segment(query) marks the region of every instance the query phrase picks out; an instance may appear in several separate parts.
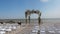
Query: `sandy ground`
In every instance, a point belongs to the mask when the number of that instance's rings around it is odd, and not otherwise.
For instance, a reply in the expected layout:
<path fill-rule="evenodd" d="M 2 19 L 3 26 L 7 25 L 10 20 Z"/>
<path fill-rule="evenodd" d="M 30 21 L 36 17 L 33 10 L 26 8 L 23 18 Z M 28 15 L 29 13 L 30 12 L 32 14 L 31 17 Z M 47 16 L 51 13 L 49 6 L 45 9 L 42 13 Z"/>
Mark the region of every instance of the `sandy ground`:
<path fill-rule="evenodd" d="M 27 25 L 22 25 L 17 27 L 17 29 L 10 32 L 6 32 L 6 34 L 20 34 L 27 33 L 26 29 L 27 30 L 29 30 L 28 33 L 32 27 L 32 25 L 31 27 L 28 23 Z"/>
<path fill-rule="evenodd" d="M 19 25 L 16 30 L 12 30 L 11 32 L 6 32 L 6 34 L 15 34 L 19 32 L 25 28 Z M 26 27 L 26 26 L 25 25 L 25 27 Z"/>
<path fill-rule="evenodd" d="M 16 30 L 9 32 L 5 33 L 8 34 L 32 34 L 32 30 L 34 26 L 37 26 L 37 23 L 30 23 L 32 24 L 28 24 L 23 27 L 24 26 L 18 26 Z M 56 30 L 55 33 L 48 32 L 47 30 L 50 28 L 54 28 L 55 31 L 57 27 L 57 30 L 60 26 L 60 23 L 44 23 L 42 24 L 41 24 L 40 28 L 42 31 L 45 27 L 45 30 L 43 30 L 47 32 L 44 33 L 43 31 L 43 34 L 60 34 L 60 33 L 56 33 Z M 41 31 L 40 34 L 42 34 Z M 35 34 L 37 34 L 36 32 Z"/>

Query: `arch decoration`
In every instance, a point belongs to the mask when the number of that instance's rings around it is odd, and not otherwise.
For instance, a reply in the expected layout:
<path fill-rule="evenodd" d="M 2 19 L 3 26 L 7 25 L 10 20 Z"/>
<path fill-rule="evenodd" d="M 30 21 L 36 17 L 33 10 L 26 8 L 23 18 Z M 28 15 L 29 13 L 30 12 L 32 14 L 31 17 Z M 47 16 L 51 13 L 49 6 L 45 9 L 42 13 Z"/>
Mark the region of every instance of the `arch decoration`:
<path fill-rule="evenodd" d="M 29 24 L 30 22 L 30 18 L 31 14 L 38 14 L 38 22 L 40 25 L 41 19 L 41 12 L 38 10 L 28 10 L 25 12 L 26 24 L 29 19 Z M 28 19 L 27 20 L 27 18 L 28 18 Z"/>

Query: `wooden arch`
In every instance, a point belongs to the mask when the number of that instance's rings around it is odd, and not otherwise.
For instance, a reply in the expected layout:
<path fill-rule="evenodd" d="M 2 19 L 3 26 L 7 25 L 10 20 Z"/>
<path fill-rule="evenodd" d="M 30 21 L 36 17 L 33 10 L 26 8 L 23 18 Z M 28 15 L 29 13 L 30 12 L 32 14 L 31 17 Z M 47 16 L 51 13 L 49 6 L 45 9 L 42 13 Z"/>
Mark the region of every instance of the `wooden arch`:
<path fill-rule="evenodd" d="M 37 14 L 38 14 L 39 18 L 38 16 L 38 21 L 39 25 L 40 23 L 41 18 L 40 20 L 41 12 L 38 10 L 30 10 L 32 11 L 28 10 L 25 12 L 26 24 L 27 22 L 27 16 L 30 24 L 30 15 L 34 13 Z"/>

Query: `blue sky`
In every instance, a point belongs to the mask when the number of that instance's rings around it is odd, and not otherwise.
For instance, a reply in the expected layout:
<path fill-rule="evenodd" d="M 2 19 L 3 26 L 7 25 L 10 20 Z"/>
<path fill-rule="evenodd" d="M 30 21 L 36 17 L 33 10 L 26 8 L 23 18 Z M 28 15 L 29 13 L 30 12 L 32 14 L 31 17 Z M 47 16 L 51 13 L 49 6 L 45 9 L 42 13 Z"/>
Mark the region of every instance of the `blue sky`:
<path fill-rule="evenodd" d="M 39 10 L 43 13 L 42 14 L 41 18 L 60 18 L 60 0 L 0 0 L 0 19 L 11 19 L 9 18 L 14 19 L 19 18 L 17 19 L 25 18 L 25 11 L 28 9 L 33 10 L 31 9 Z M 31 18 L 35 18 L 39 17 L 35 14 L 31 15 Z"/>

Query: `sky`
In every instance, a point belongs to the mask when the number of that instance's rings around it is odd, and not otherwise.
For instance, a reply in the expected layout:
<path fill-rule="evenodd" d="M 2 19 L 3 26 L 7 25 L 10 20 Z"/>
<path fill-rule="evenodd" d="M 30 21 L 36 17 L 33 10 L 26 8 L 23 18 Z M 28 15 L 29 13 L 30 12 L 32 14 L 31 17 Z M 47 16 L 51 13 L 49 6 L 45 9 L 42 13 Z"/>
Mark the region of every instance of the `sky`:
<path fill-rule="evenodd" d="M 38 10 L 42 13 L 41 18 L 60 18 L 60 0 L 0 0 L 0 19 L 21 19 L 25 18 L 25 11 L 29 9 L 30 10 L 34 10 L 32 9 L 37 10 Z M 33 14 L 32 13 L 31 18 L 37 18 L 39 16 L 37 14 Z"/>

